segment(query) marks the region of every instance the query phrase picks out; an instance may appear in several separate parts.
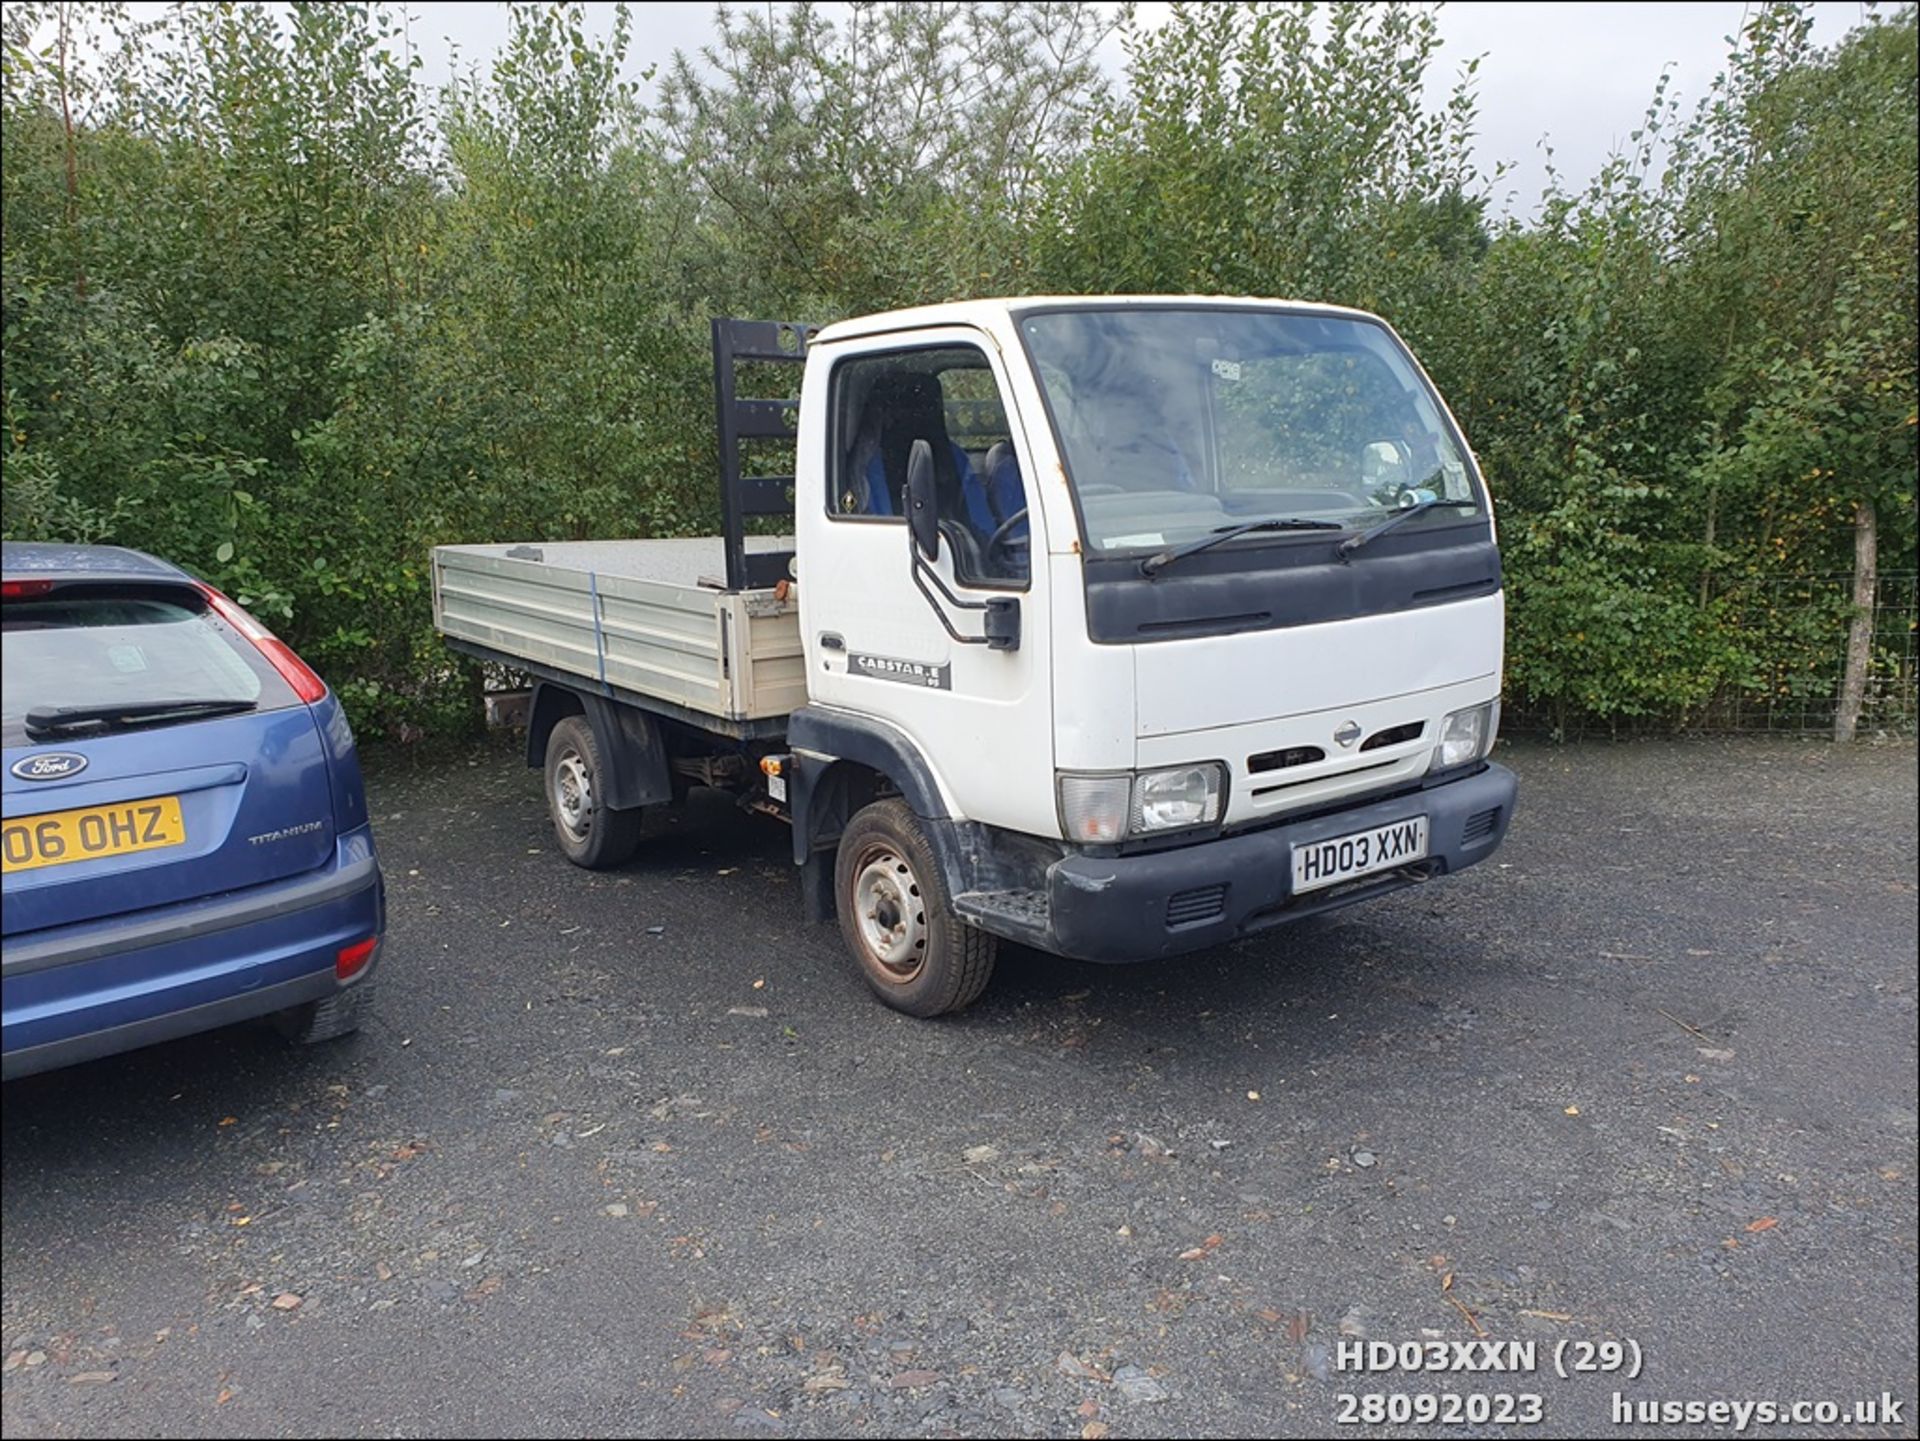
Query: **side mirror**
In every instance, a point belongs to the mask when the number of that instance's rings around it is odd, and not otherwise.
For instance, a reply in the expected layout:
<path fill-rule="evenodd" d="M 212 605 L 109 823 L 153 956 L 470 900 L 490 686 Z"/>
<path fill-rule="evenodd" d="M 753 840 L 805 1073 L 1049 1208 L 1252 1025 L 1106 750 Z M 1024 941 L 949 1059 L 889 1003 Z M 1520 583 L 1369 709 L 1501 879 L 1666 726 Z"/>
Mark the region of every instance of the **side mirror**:
<path fill-rule="evenodd" d="M 929 442 L 923 439 L 913 441 L 909 454 L 906 482 L 906 515 L 912 546 L 928 563 L 937 560 L 939 547 L 939 536 L 933 453 Z"/>

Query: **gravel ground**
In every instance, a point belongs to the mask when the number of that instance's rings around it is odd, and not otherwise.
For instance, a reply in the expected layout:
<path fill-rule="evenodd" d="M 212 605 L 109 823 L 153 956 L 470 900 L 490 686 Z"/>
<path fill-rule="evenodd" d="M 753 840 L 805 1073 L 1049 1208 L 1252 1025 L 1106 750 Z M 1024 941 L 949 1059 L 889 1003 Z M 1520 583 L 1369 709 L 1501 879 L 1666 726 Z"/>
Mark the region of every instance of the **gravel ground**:
<path fill-rule="evenodd" d="M 1509 842 L 1494 862 L 1453 880 L 1177 963 L 1109 970 L 1012 951 L 981 1004 L 949 1022 L 910 1022 L 867 1000 L 831 928 L 804 925 L 780 827 L 704 797 L 615 874 L 569 869 L 546 831 L 536 778 L 497 745 L 428 762 L 372 758 L 392 921 L 376 1022 L 356 1039 L 296 1055 L 256 1026 L 17 1082 L 4 1089 L 3 1417 L 6 1435 L 1140 1435 L 1327 1433 L 1346 1393 L 1538 1394 L 1540 1425 L 1440 1427 L 1456 1434 L 1590 1435 L 1608 1428 L 1610 1400 L 1901 1399 L 1900 1421 L 1817 1434 L 1916 1434 L 1916 757 L 1913 747 L 1741 742 L 1502 748 L 1524 787 Z M 1538 1342 L 1531 1374 L 1362 1374 L 1337 1369 L 1342 1340 L 1469 1341 Z M 1559 1341 L 1638 1343 L 1639 1377 L 1552 1374 Z"/>

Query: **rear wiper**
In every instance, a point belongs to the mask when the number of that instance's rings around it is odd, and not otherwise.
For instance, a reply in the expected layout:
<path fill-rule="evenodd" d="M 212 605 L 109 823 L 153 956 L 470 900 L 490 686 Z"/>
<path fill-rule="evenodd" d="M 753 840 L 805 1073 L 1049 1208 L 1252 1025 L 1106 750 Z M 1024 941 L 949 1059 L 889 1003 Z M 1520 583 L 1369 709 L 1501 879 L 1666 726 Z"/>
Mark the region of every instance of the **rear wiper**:
<path fill-rule="evenodd" d="M 1246 534 L 1269 531 L 1345 529 L 1339 522 L 1318 519 L 1282 517 L 1264 519 L 1221 527 L 1207 535 L 1181 545 L 1164 550 L 1142 562 L 1141 569 L 1144 575 L 1151 576 L 1170 564 Z"/>
<path fill-rule="evenodd" d="M 135 725 L 161 718 L 189 719 L 256 710 L 254 701 L 226 698 L 222 699 L 178 699 L 161 701 L 106 703 L 84 706 L 46 707 L 29 710 L 24 718 L 27 731 L 42 734 L 53 734 L 90 725 L 99 725 L 111 730 L 117 725 Z"/>
<path fill-rule="evenodd" d="M 1383 521 L 1342 541 L 1336 549 L 1338 554 L 1343 558 L 1406 521 L 1433 508 L 1455 508 L 1478 509 L 1477 501 L 1469 499 L 1428 498 L 1398 510 Z"/>

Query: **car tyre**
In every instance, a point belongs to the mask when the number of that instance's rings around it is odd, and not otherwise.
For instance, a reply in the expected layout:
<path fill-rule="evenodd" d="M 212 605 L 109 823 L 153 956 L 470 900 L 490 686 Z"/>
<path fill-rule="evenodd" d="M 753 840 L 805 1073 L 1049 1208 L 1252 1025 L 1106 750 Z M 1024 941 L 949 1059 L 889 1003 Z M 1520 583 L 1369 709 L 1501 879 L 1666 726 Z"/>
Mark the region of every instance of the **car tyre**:
<path fill-rule="evenodd" d="M 839 842 L 835 868 L 835 900 L 843 937 L 864 979 L 879 998 L 893 1008 L 922 1019 L 959 1011 L 975 1001 L 990 981 L 997 954 L 996 938 L 964 922 L 954 909 L 943 874 L 918 819 L 901 800 L 891 799 L 867 805 L 852 818 Z"/>
<path fill-rule="evenodd" d="M 274 1017 L 276 1026 L 284 1037 L 295 1044 L 308 1045 L 330 1040 L 356 1032 L 370 1013 L 373 996 L 373 981 L 368 978 L 324 998 L 279 1012 Z"/>
<path fill-rule="evenodd" d="M 592 870 L 613 869 L 631 858 L 641 839 L 645 818 L 641 808 L 611 809 L 604 804 L 604 779 L 608 774 L 597 739 L 585 716 L 568 716 L 556 724 L 548 739 L 544 772 L 546 796 L 556 838 L 565 856 L 576 865 Z"/>

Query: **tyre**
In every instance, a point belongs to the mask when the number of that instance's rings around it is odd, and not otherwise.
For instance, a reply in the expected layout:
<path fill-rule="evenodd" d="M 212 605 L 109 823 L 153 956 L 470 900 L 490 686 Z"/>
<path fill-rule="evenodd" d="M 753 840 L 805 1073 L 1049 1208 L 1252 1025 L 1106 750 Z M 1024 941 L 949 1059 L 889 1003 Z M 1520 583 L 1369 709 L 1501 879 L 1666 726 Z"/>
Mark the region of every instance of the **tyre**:
<path fill-rule="evenodd" d="M 640 842 L 644 820 L 641 808 L 613 810 L 603 805 L 605 767 L 598 743 L 585 716 L 569 716 L 556 723 L 547 742 L 544 774 L 547 801 L 557 841 L 567 858 L 580 867 L 597 870 L 616 867 L 630 858 Z"/>
<path fill-rule="evenodd" d="M 902 801 L 890 799 L 870 804 L 855 815 L 840 839 L 835 866 L 835 898 L 842 934 L 864 979 L 885 1004 L 916 1017 L 931 1017 L 962 1010 L 979 996 L 991 977 L 997 950 L 996 938 L 964 923 L 953 908 L 943 875 L 916 817 Z"/>
<path fill-rule="evenodd" d="M 327 1041 L 357 1031 L 370 1013 L 373 995 L 373 979 L 368 977 L 353 985 L 320 1000 L 303 1004 L 275 1014 L 273 1018 L 276 1027 L 288 1041 L 303 1045 Z"/>

